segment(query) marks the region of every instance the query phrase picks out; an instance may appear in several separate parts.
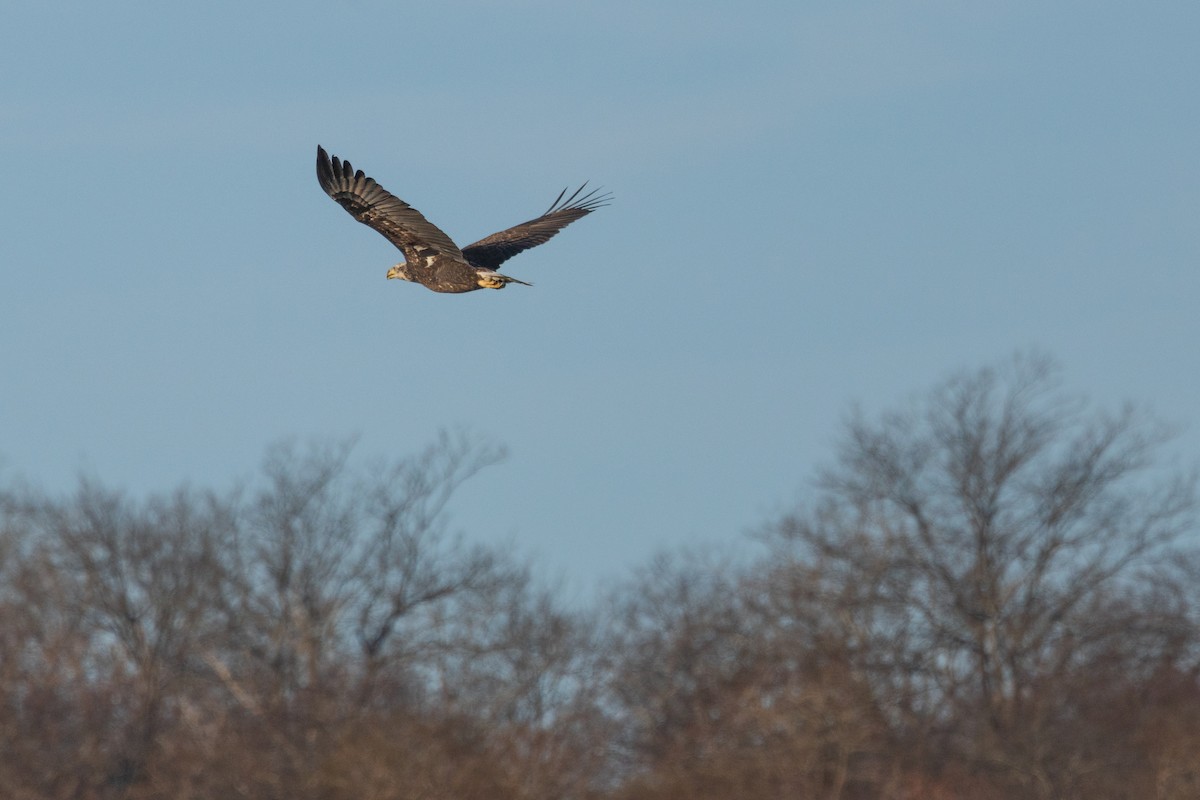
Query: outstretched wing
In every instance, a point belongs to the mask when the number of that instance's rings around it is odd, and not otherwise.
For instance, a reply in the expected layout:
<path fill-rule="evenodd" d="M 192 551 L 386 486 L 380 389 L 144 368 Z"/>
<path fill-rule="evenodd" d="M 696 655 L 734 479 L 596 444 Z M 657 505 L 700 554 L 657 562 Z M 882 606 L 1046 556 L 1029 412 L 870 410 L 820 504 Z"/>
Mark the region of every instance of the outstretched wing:
<path fill-rule="evenodd" d="M 562 229 L 572 222 L 607 204 L 611 197 L 610 193 L 600 194 L 599 188 L 582 195 L 586 183 L 564 200 L 567 193 L 565 189 L 547 211 L 539 217 L 490 236 L 466 247 L 462 251 L 468 262 L 475 266 L 494 270 L 511 257 L 523 251 L 546 242 Z"/>
<path fill-rule="evenodd" d="M 377 231 L 403 251 L 407 261 L 436 253 L 462 259 L 462 252 L 445 233 L 427 220 L 421 213 L 387 191 L 360 170 L 356 172 L 348 161 L 342 162 L 335 156 L 331 159 L 322 147 L 318 146 L 316 168 L 318 180 L 324 191 L 356 219 Z"/>

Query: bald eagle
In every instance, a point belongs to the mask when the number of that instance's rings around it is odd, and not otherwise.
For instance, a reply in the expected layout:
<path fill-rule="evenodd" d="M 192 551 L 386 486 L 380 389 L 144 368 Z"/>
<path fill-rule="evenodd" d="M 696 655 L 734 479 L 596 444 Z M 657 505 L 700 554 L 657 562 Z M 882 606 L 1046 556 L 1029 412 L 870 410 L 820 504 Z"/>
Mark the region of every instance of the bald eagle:
<path fill-rule="evenodd" d="M 427 220 L 420 212 L 387 191 L 360 170 L 356 172 L 349 162 L 330 156 L 318 145 L 316 169 L 319 182 L 324 191 L 356 219 L 380 233 L 402 251 L 405 261 L 390 267 L 386 277 L 419 283 L 436 292 L 461 293 L 483 288 L 501 289 L 509 282 L 532 285 L 495 271 L 504 261 L 525 250 L 546 242 L 565 226 L 607 204 L 612 195 L 599 193 L 598 188 L 584 194 L 586 183 L 568 197 L 566 188 L 545 213 L 536 218 L 494 234 L 461 249 L 441 230 Z"/>

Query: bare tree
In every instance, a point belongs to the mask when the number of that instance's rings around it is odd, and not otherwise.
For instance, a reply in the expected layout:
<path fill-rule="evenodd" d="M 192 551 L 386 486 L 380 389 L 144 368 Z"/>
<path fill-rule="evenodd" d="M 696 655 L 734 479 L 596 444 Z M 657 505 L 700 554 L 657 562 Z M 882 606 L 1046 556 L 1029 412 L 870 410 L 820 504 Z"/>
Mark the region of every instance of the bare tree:
<path fill-rule="evenodd" d="M 619 721 L 619 765 L 628 777 L 616 796 L 624 798 L 690 798 L 859 797 L 887 768 L 886 728 L 879 718 L 870 689 L 852 663 L 857 655 L 852 633 L 843 628 L 817 569 L 809 564 L 715 558 L 703 553 L 678 557 L 661 556 L 633 582 L 616 593 L 613 629 L 604 645 L 611 658 L 612 707 Z"/>
<path fill-rule="evenodd" d="M 834 464 L 821 475 L 814 504 L 767 526 L 740 554 L 701 548 L 653 560 L 594 609 L 569 609 L 510 548 L 472 545 L 450 528 L 447 510 L 468 479 L 503 456 L 500 448 L 448 433 L 411 457 L 361 464 L 348 444 L 270 449 L 258 482 L 223 495 L 186 489 L 137 501 L 86 479 L 67 497 L 0 486 L 0 787 L 15 800 L 210 798 L 343 800 L 484 797 L 500 800 L 696 800 L 808 797 L 824 800 L 1191 799 L 1200 769 L 1200 559 L 1188 546 L 1194 526 L 1195 477 L 1161 465 L 1169 431 L 1133 409 L 1107 415 L 1061 393 L 1047 360 L 1022 356 L 998 368 L 959 374 L 902 413 L 851 418 Z"/>
<path fill-rule="evenodd" d="M 13 713 L 26 717 L 24 731 L 14 746 L 18 751 L 28 744 L 70 751 L 53 760 L 45 749 L 26 765 L 54 764 L 42 774 L 41 789 L 55 796 L 64 776 L 76 775 L 74 787 L 63 792 L 119 791 L 141 780 L 155 765 L 159 738 L 173 723 L 198 680 L 199 650 L 213 632 L 212 599 L 221 586 L 217 552 L 231 521 L 226 507 L 214 498 L 184 492 L 138 505 L 85 479 L 74 496 L 60 501 L 29 492 L 7 496 L 3 511 L 10 542 L 15 542 L 5 587 L 6 635 L 22 637 L 12 652 L 19 653 L 20 673 L 5 675 L 5 685 L 20 701 Z"/>
<path fill-rule="evenodd" d="M 530 587 L 528 568 L 496 549 L 470 545 L 448 531 L 444 510 L 461 483 L 502 456 L 501 449 L 446 434 L 414 457 L 358 469 L 349 462 L 349 447 L 274 447 L 267 457 L 262 487 L 219 497 L 184 490 L 138 503 L 85 479 L 76 495 L 59 499 L 33 491 L 4 493 L 0 507 L 0 680 L 0 734 L 11 752 L 37 754 L 26 762 L 0 757 L 0 776 L 14 792 L 26 786 L 33 797 L 328 796 L 328 754 L 341 751 L 373 721 L 392 725 L 397 742 L 416 748 L 416 730 L 445 732 L 445 745 L 426 748 L 427 757 L 451 757 L 457 732 L 489 730 L 475 748 L 482 776 L 509 773 L 498 757 L 505 722 L 546 726 L 564 670 L 573 625 Z"/>
<path fill-rule="evenodd" d="M 882 702 L 892 701 L 893 720 L 909 741 L 924 742 L 936 734 L 966 761 L 971 772 L 997 776 L 1013 791 L 1040 798 L 1073 796 L 1077 776 L 1104 767 L 1068 738 L 1062 723 L 1073 716 L 1068 689 L 1081 673 L 1122 653 L 1121 669 L 1141 673 L 1170 658 L 1188 622 L 1180 604 L 1162 603 L 1166 574 L 1183 536 L 1193 525 L 1195 478 L 1156 472 L 1159 447 L 1169 438 L 1163 428 L 1127 409 L 1114 416 L 1095 412 L 1058 392 L 1052 366 L 1042 358 L 1024 356 L 1000 368 L 955 376 L 911 411 L 871 422 L 859 416 L 850 421 L 837 464 L 823 475 L 824 502 L 815 513 L 786 518 L 768 537 L 781 553 L 826 566 L 840 595 L 862 586 L 837 604 L 845 625 L 862 644 L 864 668 Z"/>

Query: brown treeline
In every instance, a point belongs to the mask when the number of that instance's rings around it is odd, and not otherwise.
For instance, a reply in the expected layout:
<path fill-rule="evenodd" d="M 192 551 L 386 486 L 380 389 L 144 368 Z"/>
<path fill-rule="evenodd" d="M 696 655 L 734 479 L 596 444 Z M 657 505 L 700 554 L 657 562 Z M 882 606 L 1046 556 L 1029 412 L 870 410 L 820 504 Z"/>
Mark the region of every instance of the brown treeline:
<path fill-rule="evenodd" d="M 469 437 L 448 435 L 408 459 L 362 465 L 343 447 L 276 447 L 251 486 L 223 493 L 186 489 L 136 500 L 85 479 L 69 496 L 55 496 L 10 482 L 0 489 L 0 796 L 12 800 L 209 799 L 298 800 L 652 800 L 806 798 L 865 800 L 1200 798 L 1200 577 L 1193 474 L 1169 457 L 1170 432 L 1135 409 L 1107 414 L 1061 392 L 1052 365 L 1025 355 L 993 368 L 961 373 L 896 413 L 848 418 L 834 458 L 796 509 L 731 546 L 662 555 L 585 609 L 569 604 L 507 549 L 471 544 L 448 528 L 444 508 L 462 484 L 503 454 Z"/>

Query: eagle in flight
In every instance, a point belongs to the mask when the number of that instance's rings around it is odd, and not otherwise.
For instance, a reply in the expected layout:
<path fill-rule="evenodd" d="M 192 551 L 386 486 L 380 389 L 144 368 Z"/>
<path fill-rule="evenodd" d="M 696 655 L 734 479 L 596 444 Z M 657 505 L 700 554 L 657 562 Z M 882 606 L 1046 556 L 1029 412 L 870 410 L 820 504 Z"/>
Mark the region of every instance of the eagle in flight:
<path fill-rule="evenodd" d="M 360 170 L 355 171 L 349 162 L 329 155 L 318 145 L 316 169 L 318 180 L 324 191 L 356 219 L 380 233 L 402 251 L 405 261 L 390 268 L 386 276 L 419 283 L 436 292 L 461 293 L 483 288 L 502 289 L 510 282 L 532 285 L 496 271 L 502 263 L 518 253 L 546 242 L 564 227 L 608 203 L 612 195 L 599 193 L 598 188 L 583 194 L 586 183 L 568 197 L 565 189 L 545 213 L 536 218 L 494 234 L 461 249 L 441 230 L 410 205 L 391 194 Z"/>

